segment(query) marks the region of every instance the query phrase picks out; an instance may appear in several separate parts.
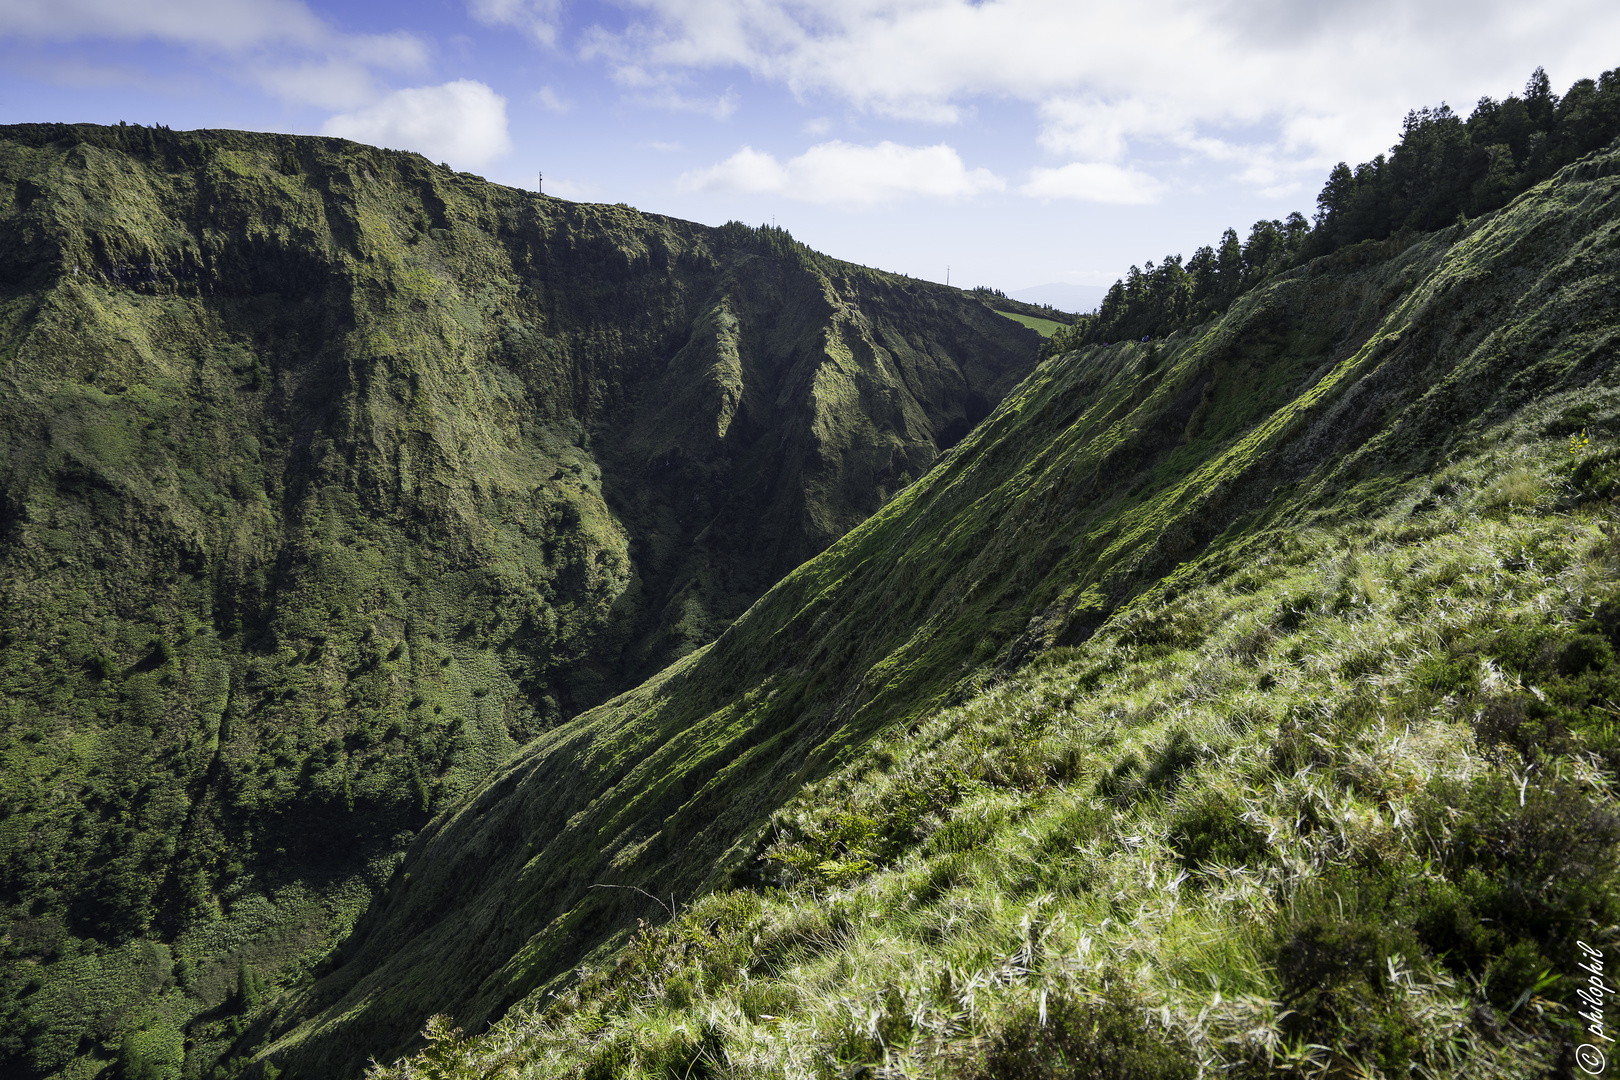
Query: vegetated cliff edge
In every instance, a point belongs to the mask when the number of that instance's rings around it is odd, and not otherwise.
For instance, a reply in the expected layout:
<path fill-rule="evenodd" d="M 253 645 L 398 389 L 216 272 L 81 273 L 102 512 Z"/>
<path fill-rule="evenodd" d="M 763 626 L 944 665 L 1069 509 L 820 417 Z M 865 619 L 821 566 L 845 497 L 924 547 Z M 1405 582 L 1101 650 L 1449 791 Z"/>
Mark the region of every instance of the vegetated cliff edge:
<path fill-rule="evenodd" d="M 0 129 L 0 889 L 8 927 L 0 997 L 0 1068 L 35 1075 L 92 1072 L 118 1053 L 169 1068 L 200 1068 L 253 1047 L 263 1006 L 317 966 L 415 828 L 476 784 L 524 741 L 709 641 L 775 580 L 877 509 L 979 420 L 1034 365 L 1039 336 L 955 292 L 821 257 L 774 228 L 718 227 L 541 197 L 344 140 L 124 127 L 25 125 Z"/>
<path fill-rule="evenodd" d="M 899 734 L 1035 654 L 1085 640 L 1116 611 L 1184 566 L 1209 566 L 1256 534 L 1361 518 L 1454 456 L 1480 452 L 1484 434 L 1529 404 L 1612 383 L 1620 317 L 1613 282 L 1620 269 L 1620 156 L 1611 150 L 1569 167 L 1498 212 L 1468 225 L 1352 246 L 1259 286 L 1217 321 L 1160 342 L 1087 349 L 1050 358 L 915 486 L 776 586 L 718 640 L 641 686 L 544 735 L 418 837 L 387 892 L 342 950 L 344 963 L 284 1015 L 303 1022 L 270 1047 L 270 1058 L 315 1073 L 336 1073 L 408 1046 L 428 1014 L 443 1011 L 474 1032 L 526 995 L 538 1007 L 588 966 L 603 970 L 637 918 L 660 921 L 665 897 L 678 903 L 726 885 L 752 887 L 769 815 L 882 732 Z M 1169 584 L 1127 637 L 1153 657 L 1204 633 Z M 851 825 L 850 844 L 824 845 L 826 889 L 871 872 Z M 674 995 L 635 984 L 625 1009 L 681 1008 Z M 1559 440 L 1598 406 L 1551 421 Z M 723 987 L 744 976 L 718 968 L 703 976 Z M 838 807 L 807 807 L 807 814 L 839 819 Z M 691 1061 L 708 1052 L 701 1041 L 686 1046 Z"/>

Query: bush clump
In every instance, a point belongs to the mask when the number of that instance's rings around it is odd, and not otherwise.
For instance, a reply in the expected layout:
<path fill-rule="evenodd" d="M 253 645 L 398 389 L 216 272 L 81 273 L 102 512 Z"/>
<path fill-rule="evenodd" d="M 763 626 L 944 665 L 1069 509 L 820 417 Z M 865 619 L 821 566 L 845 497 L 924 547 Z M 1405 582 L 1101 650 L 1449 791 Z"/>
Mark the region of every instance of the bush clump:
<path fill-rule="evenodd" d="M 1183 865 L 1190 871 L 1214 865 L 1242 866 L 1261 860 L 1267 852 L 1267 835 L 1242 816 L 1243 808 L 1236 801 L 1221 793 L 1212 793 L 1177 811 L 1170 821 L 1171 844 Z"/>
<path fill-rule="evenodd" d="M 1371 1060 L 1390 1075 L 1405 1075 L 1418 1049 L 1414 1020 L 1406 1015 L 1394 976 L 1405 963 L 1422 960 L 1421 946 L 1408 926 L 1390 913 L 1399 906 L 1396 879 L 1381 873 L 1343 871 L 1325 876 L 1303 890 L 1281 920 L 1274 946 L 1274 961 L 1286 1012 L 1280 1024 L 1284 1033 L 1293 1039 L 1335 1048 L 1361 1060 Z"/>
<path fill-rule="evenodd" d="M 1287 1013 L 1281 1026 L 1289 1037 L 1334 1048 L 1391 1073 L 1404 1073 L 1421 1052 L 1418 1021 L 1408 1015 L 1401 981 L 1442 966 L 1480 987 L 1491 1006 L 1524 1022 L 1518 1011 L 1532 995 L 1557 986 L 1563 959 L 1576 953 L 1576 941 L 1620 922 L 1620 816 L 1565 782 L 1520 785 L 1497 773 L 1467 781 L 1445 778 L 1432 781 L 1414 801 L 1411 833 L 1419 849 L 1403 861 L 1335 870 L 1305 886 L 1279 918 L 1271 951 Z"/>
<path fill-rule="evenodd" d="M 1614 705 L 1620 698 L 1620 662 L 1615 649 L 1620 637 L 1620 609 L 1607 603 L 1571 627 L 1511 626 L 1493 637 L 1488 646 L 1503 668 L 1515 674 L 1526 687 L 1521 691 L 1492 701 L 1482 712 L 1476 726 L 1481 742 L 1511 745 L 1527 763 L 1543 763 L 1546 758 L 1584 750 L 1596 752 L 1612 773 L 1620 774 L 1620 727 Z"/>
<path fill-rule="evenodd" d="M 1036 1005 L 1017 1013 L 995 1038 L 976 1076 L 976 1080 L 1180 1080 L 1200 1074 L 1190 1047 L 1177 1034 L 1161 1029 L 1117 990 L 1093 1005 L 1062 997 L 1047 1000 L 1044 1011 Z"/>
<path fill-rule="evenodd" d="M 1591 801 L 1580 790 L 1564 783 L 1516 785 L 1502 775 L 1489 775 L 1465 784 L 1454 780 L 1434 780 L 1415 808 L 1414 834 L 1425 838 L 1426 854 L 1444 877 L 1444 883 L 1430 886 L 1421 900 L 1415 923 L 1431 949 L 1452 967 L 1486 979 L 1489 995 L 1499 1007 L 1510 1007 L 1539 971 L 1560 969 L 1554 958 L 1572 955 L 1581 936 L 1620 923 L 1620 815 Z"/>

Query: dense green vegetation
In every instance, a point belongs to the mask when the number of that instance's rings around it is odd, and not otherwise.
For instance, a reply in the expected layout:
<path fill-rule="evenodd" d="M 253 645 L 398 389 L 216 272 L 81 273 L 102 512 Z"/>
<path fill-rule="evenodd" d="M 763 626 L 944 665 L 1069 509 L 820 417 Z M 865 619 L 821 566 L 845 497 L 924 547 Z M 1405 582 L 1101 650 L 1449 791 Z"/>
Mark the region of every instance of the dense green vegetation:
<path fill-rule="evenodd" d="M 234 1074 L 262 1044 L 284 1002 L 342 959 L 333 949 L 388 881 L 417 828 L 470 792 L 521 744 L 710 641 L 779 577 L 879 508 L 985 414 L 1033 366 L 1039 337 L 959 293 L 825 259 L 776 229 L 716 228 L 539 197 L 342 140 L 43 124 L 0 129 L 0 950 L 0 1073 L 21 1076 Z"/>
<path fill-rule="evenodd" d="M 1385 154 L 1352 169 L 1342 161 L 1333 171 L 1318 198 L 1316 223 L 1308 253 L 1322 253 L 1367 239 L 1382 239 L 1401 229 L 1429 230 L 1497 209 L 1565 165 L 1607 145 L 1620 134 L 1620 68 L 1574 82 L 1562 98 L 1553 93 L 1547 74 L 1538 67 L 1527 82 L 1523 98 L 1513 94 L 1500 102 L 1483 96 L 1466 121 L 1445 105 L 1413 111 L 1406 117 L 1399 142 Z"/>
<path fill-rule="evenodd" d="M 1620 893 L 1620 732 L 1613 719 L 1620 581 L 1613 507 L 1620 411 L 1613 361 L 1620 334 L 1620 151 L 1575 162 L 1499 211 L 1436 231 L 1355 244 L 1257 284 L 1218 319 L 1156 341 L 1055 352 L 919 482 L 772 589 L 711 646 L 532 743 L 467 800 L 425 829 L 335 971 L 291 1008 L 267 1061 L 319 1075 L 410 1049 L 427 1014 L 429 1049 L 383 1075 L 896 1075 L 1041 1076 L 1061 1060 L 1115 1075 L 1534 1075 L 1568 1068 L 1582 942 L 1613 951 Z"/>
<path fill-rule="evenodd" d="M 1576 81 L 1562 98 L 1553 93 L 1547 75 L 1539 67 L 1528 80 L 1523 98 L 1511 94 L 1501 103 L 1484 96 L 1466 121 L 1444 104 L 1408 113 L 1398 142 L 1390 151 L 1356 167 L 1336 165 L 1318 198 L 1314 226 L 1297 212 L 1284 221 L 1257 221 L 1244 242 L 1229 228 L 1217 245 L 1200 247 L 1184 264 L 1181 255 L 1168 256 L 1157 266 L 1150 260 L 1111 287 L 1095 316 L 1080 319 L 1052 346 L 1056 349 L 1157 336 L 1201 323 L 1226 309 L 1236 297 L 1281 270 L 1365 240 L 1383 240 L 1402 230 L 1429 231 L 1497 209 L 1558 170 L 1620 137 L 1620 68 Z"/>

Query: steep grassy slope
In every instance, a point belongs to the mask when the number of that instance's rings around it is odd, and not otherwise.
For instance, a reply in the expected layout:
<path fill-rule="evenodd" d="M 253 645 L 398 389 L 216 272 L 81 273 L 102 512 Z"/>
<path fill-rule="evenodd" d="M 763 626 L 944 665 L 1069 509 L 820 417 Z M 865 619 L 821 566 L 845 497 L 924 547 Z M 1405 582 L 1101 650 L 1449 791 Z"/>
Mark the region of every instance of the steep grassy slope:
<path fill-rule="evenodd" d="M 1492 429 L 1496 444 L 1398 492 L 1385 515 L 1258 533 L 1131 604 L 1080 647 L 1055 650 L 966 702 L 886 735 L 774 815 L 766 855 L 776 888 L 715 891 L 637 933 L 622 950 L 466 1041 L 442 1015 L 428 1023 L 429 1051 L 372 1076 L 845 1076 L 1054 1077 L 1335 1076 L 1569 1076 L 1595 1013 L 1581 998 L 1596 951 L 1613 958 L 1620 918 L 1620 752 L 1611 703 L 1620 687 L 1620 526 L 1612 511 L 1620 398 L 1613 387 L 1557 395 Z M 1602 433 L 1602 451 L 1569 455 L 1569 411 Z"/>
<path fill-rule="evenodd" d="M 253 1045 L 268 994 L 307 978 L 387 876 L 412 831 L 485 777 L 522 742 L 708 641 L 781 575 L 874 511 L 978 420 L 1032 366 L 1039 337 L 957 293 L 824 259 L 775 229 L 719 228 L 539 197 L 342 140 L 37 125 L 0 129 L 0 894 L 5 910 L 0 1071 L 88 1076 L 119 1054 L 177 1075 L 186 1032 L 193 1071 Z"/>
<path fill-rule="evenodd" d="M 1159 892 L 1211 867 L 1232 869 L 1186 932 L 1213 955 L 1230 941 L 1242 998 L 1227 1024 L 1126 1051 L 1143 1057 L 1213 1054 L 1250 1014 L 1263 1020 L 1251 1064 L 1285 1065 L 1289 1054 L 1443 1069 L 1446 1053 L 1501 1054 L 1508 1075 L 1557 1046 L 1556 1013 L 1538 964 L 1569 964 L 1576 929 L 1601 937 L 1614 919 L 1614 726 L 1603 705 L 1612 642 L 1566 662 L 1550 640 L 1612 633 L 1581 613 L 1613 592 L 1605 536 L 1610 448 L 1559 475 L 1552 466 L 1584 424 L 1606 438 L 1615 416 L 1620 157 L 1611 151 L 1566 169 L 1492 216 L 1464 227 L 1347 248 L 1256 289 L 1218 321 L 1151 346 L 1121 345 L 1052 357 L 922 480 L 771 591 L 712 646 L 539 740 L 418 838 L 388 893 L 345 948 L 345 964 L 288 1013 L 319 1012 L 273 1047 L 273 1059 L 321 1074 L 402 1042 L 430 1011 L 474 1031 L 526 996 L 523 1014 L 474 1051 L 486 1067 L 529 1060 L 601 1074 L 839 1070 L 913 1048 L 960 1062 L 1035 989 L 1081 996 L 1063 1022 L 1072 1053 L 1100 1053 L 1084 1030 L 1139 1030 L 1136 996 L 1183 985 L 1177 1008 L 1221 1003 L 1221 958 L 1156 973 L 1145 967 Z M 1009 916 L 1014 899 L 1061 887 L 1070 898 L 1061 944 L 1083 962 L 1053 984 L 1033 983 L 1046 915 Z M 636 920 L 664 921 L 666 906 L 739 885 L 666 933 L 650 936 L 548 1013 L 547 1002 L 612 959 Z M 991 1075 L 1047 1076 L 1025 1050 L 1045 1037 L 1030 1018 L 1005 1028 Z M 1542 770 L 1532 820 L 1512 810 L 1501 786 L 1516 753 Z M 1334 764 L 1314 816 L 1288 817 L 1289 776 Z M 1583 678 L 1549 714 L 1513 679 Z M 986 688 L 1038 658 L 1051 674 L 1018 682 L 1031 699 Z M 1093 842 L 1115 868 L 1067 867 L 1064 845 Z M 1427 743 L 1416 766 L 1392 759 L 1409 723 Z M 1405 993 L 1384 1046 L 1372 1004 Z M 1353 909 L 1348 923 L 1326 918 L 1338 872 Z M 1452 1039 L 1472 1000 L 1478 987 L 1477 1045 Z M 1105 964 L 1094 971 L 1086 949 L 1117 922 Z M 1408 879 L 1452 898 L 1444 911 L 1405 891 Z M 1571 865 L 1534 862 L 1542 843 L 1579 853 Z M 1386 940 L 1373 928 L 1427 920 L 1423 932 Z M 1520 899 L 1565 873 L 1570 895 Z M 818 1005 L 805 999 L 810 957 L 820 957 Z M 1273 827 L 1323 835 L 1296 851 Z M 769 880 L 798 885 L 784 900 L 752 891 Z M 1418 662 L 1438 646 L 1461 650 L 1432 671 Z M 1524 626 L 1522 645 L 1495 647 L 1497 629 Z M 929 1030 L 922 995 L 953 1019 Z M 904 756 L 912 773 L 891 785 L 883 773 Z M 770 816 L 813 781 L 797 813 Z M 1206 760 L 1183 803 L 1179 779 Z M 1035 883 L 1003 891 L 1015 869 Z"/>

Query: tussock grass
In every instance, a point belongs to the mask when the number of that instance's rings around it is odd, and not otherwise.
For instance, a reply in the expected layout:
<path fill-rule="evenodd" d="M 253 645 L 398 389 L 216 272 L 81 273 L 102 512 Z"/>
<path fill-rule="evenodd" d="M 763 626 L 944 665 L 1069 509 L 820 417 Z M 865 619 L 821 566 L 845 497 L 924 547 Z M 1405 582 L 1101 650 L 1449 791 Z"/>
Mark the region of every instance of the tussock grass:
<path fill-rule="evenodd" d="M 1062 1062 L 1097 1075 L 1523 1076 L 1554 1067 L 1573 1018 L 1573 939 L 1613 944 L 1620 907 L 1619 741 L 1597 694 L 1619 676 L 1610 629 L 1620 624 L 1613 512 L 1570 487 L 1575 469 L 1509 427 L 1522 452 L 1512 464 L 1498 452 L 1456 462 L 1438 500 L 1416 488 L 1380 517 L 1256 535 L 1172 597 L 1157 589 L 1117 613 L 1083 646 L 1057 651 L 908 729 L 887 734 L 775 815 L 761 854 L 771 885 L 705 896 L 665 926 L 645 926 L 607 969 L 587 972 L 565 993 L 526 1002 L 474 1041 L 437 1041 L 426 1054 L 372 1070 L 372 1080 L 425 1076 L 853 1076 L 1046 1077 Z"/>
<path fill-rule="evenodd" d="M 1533 470 L 1523 466 L 1516 466 L 1496 479 L 1487 490 L 1486 505 L 1493 509 L 1509 507 L 1534 507 L 1544 491 L 1542 480 Z"/>

